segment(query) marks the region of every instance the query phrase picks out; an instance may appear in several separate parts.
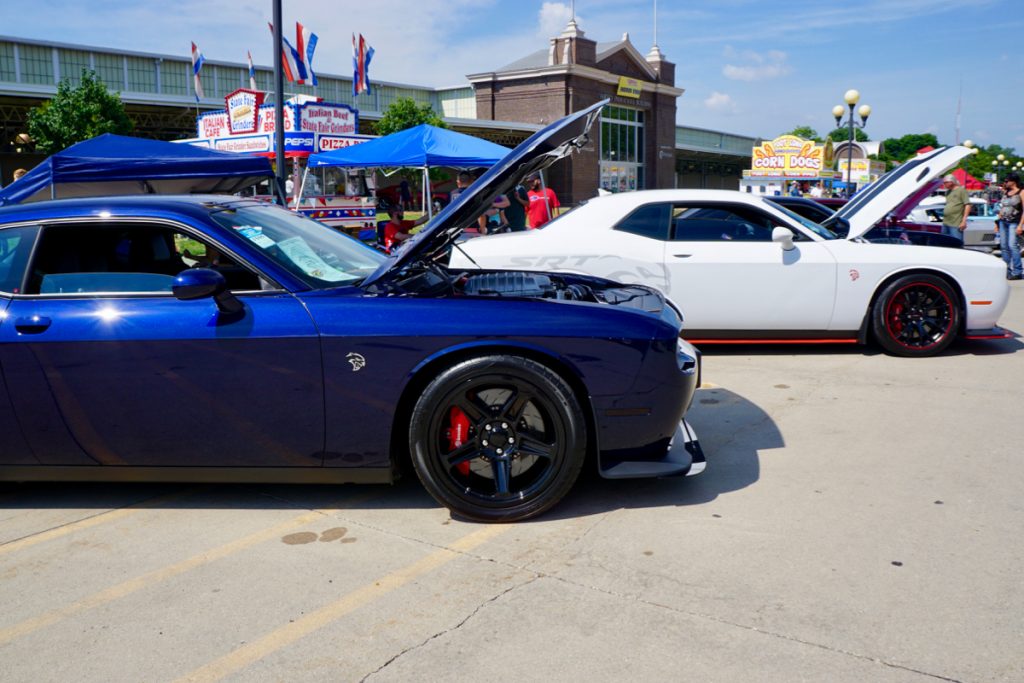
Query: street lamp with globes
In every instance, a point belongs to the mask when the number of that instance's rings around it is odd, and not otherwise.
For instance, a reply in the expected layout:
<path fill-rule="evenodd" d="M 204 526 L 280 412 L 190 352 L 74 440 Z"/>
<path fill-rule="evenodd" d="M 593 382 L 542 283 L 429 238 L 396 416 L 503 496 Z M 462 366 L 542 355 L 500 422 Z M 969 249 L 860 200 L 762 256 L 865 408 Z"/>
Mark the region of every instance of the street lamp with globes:
<path fill-rule="evenodd" d="M 854 109 L 860 98 L 860 93 L 854 89 L 849 89 L 844 96 L 844 100 L 849 108 L 848 121 L 844 123 L 842 119 L 844 111 L 843 105 L 837 105 L 832 109 L 832 113 L 835 118 L 837 127 L 848 126 L 849 131 L 847 152 L 848 160 L 846 183 L 846 195 L 848 198 L 851 194 L 852 168 L 852 152 L 854 141 L 854 127 L 864 129 L 872 108 L 866 104 L 862 105 L 857 111 L 861 120 L 858 124 L 854 119 Z"/>

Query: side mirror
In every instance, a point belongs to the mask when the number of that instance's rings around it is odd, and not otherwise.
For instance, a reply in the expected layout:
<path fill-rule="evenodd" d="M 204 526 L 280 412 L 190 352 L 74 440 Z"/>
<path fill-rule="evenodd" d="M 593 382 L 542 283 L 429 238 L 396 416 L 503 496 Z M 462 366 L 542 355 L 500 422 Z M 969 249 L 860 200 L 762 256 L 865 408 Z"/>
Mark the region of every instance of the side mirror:
<path fill-rule="evenodd" d="M 772 237 L 772 241 L 780 244 L 783 250 L 788 251 L 794 249 L 794 233 L 788 228 L 780 226 L 773 227 Z"/>
<path fill-rule="evenodd" d="M 213 297 L 227 290 L 227 283 L 222 274 L 214 270 L 205 268 L 194 268 L 183 271 L 177 275 L 172 286 L 172 291 L 175 297 L 180 300 L 192 300 Z"/>
<path fill-rule="evenodd" d="M 183 271 L 177 275 L 172 286 L 172 291 L 175 297 L 180 300 L 195 300 L 212 297 L 220 312 L 229 315 L 236 315 L 244 311 L 244 305 L 228 290 L 226 281 L 222 274 L 214 270 L 205 268 L 194 268 Z"/>

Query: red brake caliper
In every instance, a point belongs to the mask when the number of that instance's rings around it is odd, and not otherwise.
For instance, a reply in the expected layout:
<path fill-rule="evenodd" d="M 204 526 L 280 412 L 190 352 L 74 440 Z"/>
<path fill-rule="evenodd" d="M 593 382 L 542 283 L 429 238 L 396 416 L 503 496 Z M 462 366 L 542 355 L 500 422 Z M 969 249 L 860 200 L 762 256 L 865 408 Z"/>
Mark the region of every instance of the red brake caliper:
<path fill-rule="evenodd" d="M 452 407 L 450 411 L 449 420 L 448 440 L 449 452 L 451 452 L 463 445 L 468 437 L 470 423 L 468 417 L 457 407 Z M 469 461 L 463 461 L 456 465 L 457 470 L 464 476 L 468 476 L 470 469 L 470 465 Z"/>

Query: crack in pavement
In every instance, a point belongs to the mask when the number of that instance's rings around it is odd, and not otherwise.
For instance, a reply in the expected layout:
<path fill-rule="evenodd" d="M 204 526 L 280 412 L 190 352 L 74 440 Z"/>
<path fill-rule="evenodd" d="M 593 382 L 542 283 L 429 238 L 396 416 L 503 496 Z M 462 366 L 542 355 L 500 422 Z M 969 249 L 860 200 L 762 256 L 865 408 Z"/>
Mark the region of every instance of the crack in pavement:
<path fill-rule="evenodd" d="M 807 646 L 873 663 L 951 683 L 964 683 L 957 679 L 917 669 L 882 659 L 802 639 L 797 637 L 731 621 L 714 615 L 681 609 L 635 596 L 616 592 L 612 590 L 584 584 L 569 580 L 557 575 L 543 573 L 536 578 L 549 578 L 574 587 L 597 592 L 628 601 L 633 601 L 647 606 L 717 623 L 728 626 Z"/>
<path fill-rule="evenodd" d="M 715 623 L 810 647 L 934 679 L 951 683 L 964 683 L 959 679 L 918 669 L 882 659 L 781 633 L 731 621 L 711 614 L 686 610 L 608 589 L 582 583 L 533 567 L 481 556 L 474 553 L 460 553 L 474 559 L 534 575 L 529 580 L 508 588 L 482 603 L 468 616 L 453 627 L 433 635 L 422 642 L 397 654 L 361 680 L 365 681 L 384 669 L 390 664 L 411 651 L 420 648 L 440 636 L 460 628 L 485 606 L 510 593 L 545 578 L 557 581 L 581 589 L 602 593 L 609 596 Z M 371 530 L 390 536 L 430 547 L 441 548 L 445 546 L 410 537 L 374 526 L 343 518 L 346 524 Z M 612 512 L 607 512 L 574 539 L 579 541 L 605 520 Z"/>
<path fill-rule="evenodd" d="M 480 612 L 484 607 L 495 602 L 513 591 L 517 590 L 531 584 L 541 576 L 535 575 L 529 579 L 506 589 L 480 603 L 475 609 L 455 625 L 433 634 L 421 642 L 403 650 L 393 656 L 376 669 L 367 674 L 359 682 L 364 683 L 372 677 L 381 672 L 399 659 L 412 652 L 422 648 L 431 642 L 441 637 L 458 630 Z"/>

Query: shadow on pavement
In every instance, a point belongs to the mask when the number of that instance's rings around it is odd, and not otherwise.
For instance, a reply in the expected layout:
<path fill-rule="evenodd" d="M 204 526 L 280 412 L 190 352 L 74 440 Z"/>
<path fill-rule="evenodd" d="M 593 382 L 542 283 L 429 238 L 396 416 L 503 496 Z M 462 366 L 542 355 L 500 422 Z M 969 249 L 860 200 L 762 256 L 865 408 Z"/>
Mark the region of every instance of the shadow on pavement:
<path fill-rule="evenodd" d="M 708 461 L 707 470 L 698 476 L 660 479 L 604 480 L 597 475 L 590 463 L 568 496 L 541 520 L 568 518 L 626 508 L 694 505 L 714 500 L 717 496 L 749 486 L 759 479 L 759 451 L 783 447 L 783 438 L 772 419 L 761 408 L 731 391 L 720 388 L 698 389 L 688 418 L 698 435 Z M 342 509 L 435 509 L 440 507 L 424 490 L 413 473 L 409 473 L 393 485 L 331 485 L 173 484 L 30 482 L 22 484 L 0 483 L 0 510 L 53 509 L 105 510 L 138 505 L 155 509 L 236 509 L 240 510 L 287 509 L 322 509 L 336 506 Z"/>
<path fill-rule="evenodd" d="M 754 484 L 760 477 L 759 457 L 762 451 L 784 447 L 784 439 L 776 424 L 769 415 L 758 406 L 732 391 L 721 388 L 698 389 L 687 419 L 696 431 L 707 460 L 707 468 L 704 473 L 693 477 L 679 477 L 660 479 L 606 480 L 593 473 L 583 476 L 564 501 L 540 520 L 555 519 L 602 513 L 615 509 L 697 505 L 713 501 L 719 496 Z"/>

